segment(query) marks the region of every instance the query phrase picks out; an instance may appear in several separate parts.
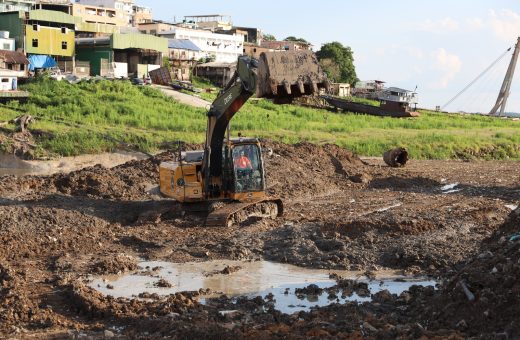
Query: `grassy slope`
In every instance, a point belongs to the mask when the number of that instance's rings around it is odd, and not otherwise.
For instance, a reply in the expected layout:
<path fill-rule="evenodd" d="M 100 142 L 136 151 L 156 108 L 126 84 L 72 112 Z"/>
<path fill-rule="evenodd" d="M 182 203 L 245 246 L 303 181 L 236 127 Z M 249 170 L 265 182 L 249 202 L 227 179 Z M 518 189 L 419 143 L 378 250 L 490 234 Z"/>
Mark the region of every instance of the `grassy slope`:
<path fill-rule="evenodd" d="M 83 82 L 76 85 L 48 80 L 41 80 L 25 86 L 32 94 L 28 103 L 0 105 L 0 121 L 9 120 L 23 113 L 28 113 L 40 119 L 30 128 L 44 132 L 37 140 L 42 149 L 59 155 L 73 155 L 106 151 L 125 143 L 143 151 L 152 151 L 164 147 L 164 143 L 179 140 L 190 142 L 203 142 L 206 123 L 205 110 L 191 107 L 178 103 L 151 88 L 132 86 L 129 82 L 117 81 Z M 520 159 L 520 122 L 477 116 L 449 115 L 423 111 L 421 118 L 409 119 L 384 118 L 364 115 L 344 114 L 290 105 L 277 105 L 265 100 L 247 102 L 232 122 L 232 130 L 247 136 L 267 137 L 291 143 L 303 140 L 319 143 L 334 143 L 364 155 L 380 156 L 384 151 L 397 146 L 407 147 L 414 158 L 430 159 L 467 158 L 502 159 Z"/>

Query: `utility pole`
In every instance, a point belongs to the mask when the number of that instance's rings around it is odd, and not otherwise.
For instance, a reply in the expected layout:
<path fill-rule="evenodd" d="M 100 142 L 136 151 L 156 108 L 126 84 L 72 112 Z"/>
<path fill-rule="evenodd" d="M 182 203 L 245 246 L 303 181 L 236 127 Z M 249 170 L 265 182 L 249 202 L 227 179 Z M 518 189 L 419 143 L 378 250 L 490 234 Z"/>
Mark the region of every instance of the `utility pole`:
<path fill-rule="evenodd" d="M 518 37 L 514 52 L 503 82 L 502 86 L 499 93 L 496 103 L 489 113 L 491 115 L 496 115 L 499 108 L 500 108 L 500 116 L 503 116 L 507 101 L 510 93 L 510 89 L 516 66 L 519 54 L 520 54 L 520 37 Z"/>

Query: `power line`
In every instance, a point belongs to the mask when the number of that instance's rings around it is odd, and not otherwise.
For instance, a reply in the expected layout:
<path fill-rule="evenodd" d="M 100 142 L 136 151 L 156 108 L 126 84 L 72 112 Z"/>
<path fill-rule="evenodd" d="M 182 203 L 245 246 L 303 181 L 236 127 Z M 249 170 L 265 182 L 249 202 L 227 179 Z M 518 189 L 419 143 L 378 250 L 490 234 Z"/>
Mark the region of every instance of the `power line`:
<path fill-rule="evenodd" d="M 489 66 L 459 92 L 445 104 L 441 107 L 441 111 L 444 111 L 445 107 L 449 105 L 476 82 L 484 75 L 496 64 L 505 56 L 506 56 L 511 49 L 511 47 L 509 47 L 506 51 Z"/>

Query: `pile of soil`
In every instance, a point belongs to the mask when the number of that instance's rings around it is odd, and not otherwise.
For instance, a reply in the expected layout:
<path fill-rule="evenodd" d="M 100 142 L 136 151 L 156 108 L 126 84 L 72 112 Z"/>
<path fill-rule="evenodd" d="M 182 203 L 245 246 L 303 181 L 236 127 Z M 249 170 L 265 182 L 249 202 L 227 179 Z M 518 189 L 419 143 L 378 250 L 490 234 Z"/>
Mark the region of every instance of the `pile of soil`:
<path fill-rule="evenodd" d="M 432 321 L 430 327 L 437 328 L 443 327 L 462 331 L 471 336 L 516 338 L 520 337 L 520 284 L 520 208 L 512 212 L 505 223 L 488 239 L 483 242 L 478 255 L 468 259 L 464 267 L 451 276 L 439 294 L 431 302 L 431 306 L 422 317 Z M 468 294 L 464 293 L 463 284 L 470 290 Z"/>

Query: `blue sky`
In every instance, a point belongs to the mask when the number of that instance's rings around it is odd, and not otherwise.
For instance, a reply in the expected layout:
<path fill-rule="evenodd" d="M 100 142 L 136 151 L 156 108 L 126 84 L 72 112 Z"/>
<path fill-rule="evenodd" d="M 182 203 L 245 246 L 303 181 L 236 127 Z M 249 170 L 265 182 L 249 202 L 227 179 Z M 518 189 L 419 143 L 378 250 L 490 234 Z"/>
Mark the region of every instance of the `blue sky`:
<path fill-rule="evenodd" d="M 181 20 L 186 15 L 220 14 L 230 15 L 234 24 L 238 26 L 257 27 L 281 40 L 289 36 L 301 37 L 311 42 L 318 51 L 323 43 L 338 41 L 353 49 L 358 77 L 363 80 L 376 79 L 387 81 L 389 86 L 396 86 L 413 90 L 417 86 L 421 107 L 433 108 L 446 103 L 495 60 L 509 47 L 514 45 L 520 33 L 520 0 L 450 0 L 422 1 L 402 0 L 370 2 L 354 1 L 275 1 L 201 0 L 195 1 L 137 0 L 137 4 L 152 7 L 155 18 L 166 21 Z M 510 53 L 476 84 L 446 109 L 453 111 L 486 112 L 493 106 L 510 59 Z M 516 71 L 507 110 L 520 112 L 520 70 Z"/>

